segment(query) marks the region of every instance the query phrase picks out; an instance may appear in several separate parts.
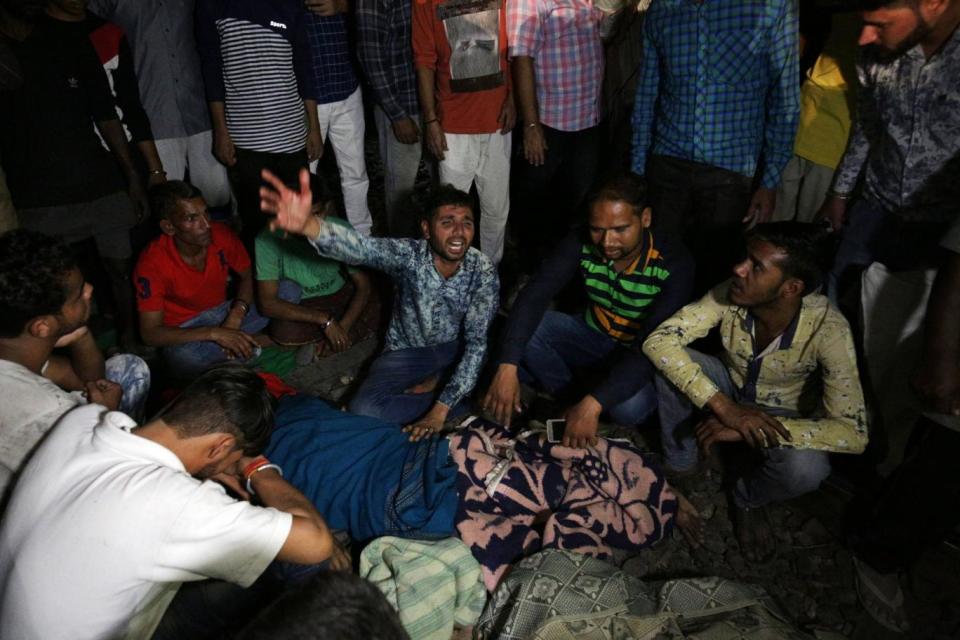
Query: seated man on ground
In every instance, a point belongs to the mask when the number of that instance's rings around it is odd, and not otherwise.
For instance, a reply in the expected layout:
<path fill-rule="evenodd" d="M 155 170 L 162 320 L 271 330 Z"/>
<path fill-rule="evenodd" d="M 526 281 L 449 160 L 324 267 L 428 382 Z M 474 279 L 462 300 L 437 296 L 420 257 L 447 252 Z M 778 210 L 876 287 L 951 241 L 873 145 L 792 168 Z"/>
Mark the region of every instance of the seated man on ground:
<path fill-rule="evenodd" d="M 224 224 L 211 222 L 205 201 L 197 188 L 184 181 L 170 181 L 152 188 L 150 192 L 150 208 L 158 216 L 162 233 L 141 252 L 133 277 L 136 288 L 141 336 L 147 345 L 159 347 L 172 376 L 190 379 L 211 366 L 229 360 L 248 361 L 259 354 L 261 346 L 270 344 L 269 337 L 260 334 L 269 321 L 258 314 L 253 302 L 253 277 L 250 257 L 239 238 Z M 231 273 L 238 280 L 234 299 L 226 298 Z"/>
<path fill-rule="evenodd" d="M 276 467 L 254 458 L 267 443 L 273 426 L 273 401 L 263 381 L 247 368 L 228 366 L 205 372 L 152 421 L 140 427 L 124 415 L 94 404 L 71 411 L 41 446 L 21 474 L 0 531 L 0 626 L 5 636 L 21 638 L 150 638 L 181 583 L 212 577 L 249 587 L 275 559 L 300 564 L 314 564 L 330 560 L 335 569 L 350 565 L 314 505 L 282 478 Z M 210 480 L 219 480 L 239 492 L 244 485 L 266 508 L 230 498 L 221 485 Z"/>
<path fill-rule="evenodd" d="M 0 505 L 7 489 L 37 445 L 58 419 L 71 408 L 90 401 L 138 418 L 142 412 L 150 384 L 150 370 L 141 358 L 128 354 L 119 354 L 105 360 L 87 327 L 93 287 L 85 281 L 69 248 L 52 238 L 27 230 L 14 230 L 0 236 L 0 338 Z"/>
<path fill-rule="evenodd" d="M 513 411 L 521 412 L 519 380 L 534 381 L 554 396 L 568 391 L 577 370 L 590 370 L 596 377 L 588 392 L 563 414 L 567 422 L 563 441 L 566 446 L 582 447 L 595 443 L 600 414 L 605 411 L 615 423 L 631 426 L 641 424 L 656 407 L 653 367 L 639 349 L 649 332 L 691 299 L 694 264 L 685 247 L 665 234 L 654 235 L 650 229 L 652 214 L 643 185 L 628 176 L 610 181 L 591 198 L 586 232 L 572 232 L 543 263 L 518 297 L 509 316 L 498 367 L 483 404 L 499 422 L 509 427 Z M 582 282 L 591 303 L 584 313 L 574 315 L 547 309 L 550 303 L 575 278 Z"/>
<path fill-rule="evenodd" d="M 369 238 L 312 214 L 309 175 L 305 170 L 300 173 L 300 193 L 290 189 L 266 169 L 262 177 L 274 187 L 261 189 L 262 210 L 276 215 L 271 227 L 305 236 L 323 256 L 383 270 L 393 278 L 396 291 L 385 349 L 375 361 L 350 404 L 351 412 L 405 425 L 414 440 L 440 431 L 448 417 L 456 416 L 474 386 L 485 356 L 487 332 L 498 305 L 499 283 L 495 269 L 488 258 L 470 246 L 474 235 L 473 199 L 467 194 L 447 185 L 438 188 L 421 222 L 422 240 Z"/>
<path fill-rule="evenodd" d="M 830 472 L 828 452 L 862 453 L 868 440 L 866 413 L 850 328 L 844 316 L 816 291 L 823 281 L 822 254 L 824 232 L 812 224 L 780 222 L 755 226 L 746 239 L 747 257 L 733 268 L 734 277 L 665 321 L 646 340 L 642 349 L 663 375 L 656 380 L 666 469 L 678 476 L 694 472 L 698 465 L 697 444 L 706 456 L 717 442 L 744 442 L 756 452 L 755 461 L 737 481 L 732 495 L 739 542 L 747 558 L 756 561 L 770 559 L 774 543 L 765 507 L 816 490 Z M 719 359 L 686 347 L 706 335 L 718 326 L 724 351 Z"/>
<path fill-rule="evenodd" d="M 255 255 L 258 300 L 263 314 L 272 319 L 269 331 L 275 343 L 284 346 L 303 346 L 297 360 L 304 365 L 315 358 L 345 351 L 355 343 L 374 335 L 378 327 L 380 317 L 379 300 L 372 288 L 369 276 L 360 269 L 347 267 L 335 260 L 318 257 L 315 249 L 303 238 L 265 228 L 256 236 Z M 335 207 L 322 180 L 311 174 L 311 189 L 313 196 L 312 213 L 322 216 L 329 223 L 353 229 L 348 221 L 330 214 Z"/>

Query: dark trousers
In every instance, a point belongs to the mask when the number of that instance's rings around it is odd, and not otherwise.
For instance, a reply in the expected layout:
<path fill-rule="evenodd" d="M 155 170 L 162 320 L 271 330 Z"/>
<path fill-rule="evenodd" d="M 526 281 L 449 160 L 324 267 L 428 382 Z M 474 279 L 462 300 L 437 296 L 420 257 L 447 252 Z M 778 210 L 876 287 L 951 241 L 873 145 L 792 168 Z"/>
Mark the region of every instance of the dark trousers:
<path fill-rule="evenodd" d="M 532 271 L 551 248 L 583 214 L 582 208 L 587 195 L 594 184 L 599 163 L 600 126 L 596 126 L 576 132 L 561 131 L 543 125 L 544 136 L 547 148 L 543 165 L 533 166 L 522 155 L 513 162 L 514 171 L 511 219 L 516 223 L 521 247 L 523 248 L 522 267 L 524 271 Z M 516 137 L 522 141 L 522 133 Z"/>
<path fill-rule="evenodd" d="M 268 169 L 289 185 L 297 185 L 300 168 L 307 168 L 308 160 L 305 150 L 294 153 L 271 153 L 254 151 L 236 148 L 236 164 L 228 170 L 237 200 L 238 211 L 242 225 L 241 238 L 252 256 L 254 239 L 267 221 L 267 216 L 261 212 L 259 191 L 262 183 L 261 172 L 264 168 Z"/>
<path fill-rule="evenodd" d="M 960 455 L 960 434 L 925 418 L 921 418 L 913 437 L 913 442 L 904 461 L 889 479 L 880 496 L 866 504 L 861 502 L 854 505 L 848 515 L 848 535 L 854 552 L 879 572 L 890 573 L 909 567 L 926 550 L 940 543 L 960 522 L 960 477 L 955 468 Z"/>
<path fill-rule="evenodd" d="M 696 293 L 699 294 L 729 277 L 733 265 L 742 251 L 741 235 L 743 228 L 742 219 L 746 215 L 752 194 L 752 178 L 724 169 L 701 163 L 688 161 L 666 156 L 654 155 L 649 159 L 646 174 L 650 192 L 654 230 L 684 239 L 696 260 Z"/>

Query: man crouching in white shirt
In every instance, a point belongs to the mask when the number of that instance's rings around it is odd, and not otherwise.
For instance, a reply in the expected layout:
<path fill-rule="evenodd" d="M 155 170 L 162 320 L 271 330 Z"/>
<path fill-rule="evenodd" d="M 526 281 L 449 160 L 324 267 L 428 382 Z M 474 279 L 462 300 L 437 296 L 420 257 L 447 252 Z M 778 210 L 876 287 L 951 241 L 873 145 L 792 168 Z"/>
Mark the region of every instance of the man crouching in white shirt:
<path fill-rule="evenodd" d="M 236 365 L 206 371 L 152 421 L 139 428 L 129 417 L 93 403 L 70 411 L 55 427 L 22 472 L 0 529 L 0 636 L 25 639 L 150 638 L 181 583 L 215 577 L 247 588 L 274 559 L 301 564 L 316 564 L 330 559 L 333 568 L 346 568 L 350 563 L 313 505 L 282 478 L 282 470 L 257 455 L 266 447 L 273 425 L 273 399 L 257 374 Z M 263 507 L 232 498 L 217 481 L 259 500 Z"/>

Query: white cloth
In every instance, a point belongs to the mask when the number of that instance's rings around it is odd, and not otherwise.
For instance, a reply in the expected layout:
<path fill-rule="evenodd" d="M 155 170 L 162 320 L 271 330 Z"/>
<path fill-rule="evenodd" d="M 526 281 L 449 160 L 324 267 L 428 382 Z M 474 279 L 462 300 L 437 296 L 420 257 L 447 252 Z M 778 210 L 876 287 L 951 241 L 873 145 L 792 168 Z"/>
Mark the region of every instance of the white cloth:
<path fill-rule="evenodd" d="M 155 140 L 155 145 L 168 180 L 183 180 L 189 169 L 189 181 L 201 191 L 207 204 L 211 206 L 223 206 L 230 202 L 231 192 L 226 167 L 217 160 L 213 153 L 213 140 L 212 131 L 208 130 L 188 137 L 161 139 Z"/>
<path fill-rule="evenodd" d="M 169 449 L 128 431 L 135 425 L 126 415 L 88 404 L 66 414 L 22 471 L 0 530 L 0 635 L 6 638 L 46 640 L 100 638 L 149 638 L 182 582 L 214 577 L 248 587 L 276 556 L 288 536 L 292 522 L 290 514 L 234 500 L 218 484 L 189 477 L 182 463 Z"/>
<path fill-rule="evenodd" d="M 468 193 L 472 183 L 476 182 L 480 205 L 480 249 L 495 265 L 499 264 L 503 254 L 505 231 L 510 205 L 509 191 L 510 177 L 511 133 L 504 134 L 495 132 L 483 134 L 445 134 L 448 149 L 439 165 L 440 180 Z"/>
<path fill-rule="evenodd" d="M 328 138 L 332 146 L 339 171 L 346 215 L 353 228 L 363 235 L 369 236 L 372 228 L 372 219 L 367 200 L 369 181 L 366 167 L 364 149 L 365 123 L 361 89 L 358 87 L 351 95 L 342 101 L 318 105 L 317 110 L 321 135 L 325 142 Z M 311 172 L 316 173 L 318 161 L 313 161 L 310 165 Z"/>
<path fill-rule="evenodd" d="M 67 392 L 48 379 L 34 373 L 22 365 L 0 358 L 0 505 L 7 487 L 32 451 L 55 422 L 66 412 L 85 401 L 80 392 Z"/>
<path fill-rule="evenodd" d="M 914 425 L 921 412 L 918 400 L 908 384 L 908 377 L 918 364 L 922 346 L 923 325 L 936 270 L 923 270 L 891 272 L 882 263 L 872 263 L 861 275 L 861 307 L 864 342 L 864 359 L 877 409 L 885 426 L 888 443 L 887 456 L 877 467 L 884 475 L 900 464 Z"/>

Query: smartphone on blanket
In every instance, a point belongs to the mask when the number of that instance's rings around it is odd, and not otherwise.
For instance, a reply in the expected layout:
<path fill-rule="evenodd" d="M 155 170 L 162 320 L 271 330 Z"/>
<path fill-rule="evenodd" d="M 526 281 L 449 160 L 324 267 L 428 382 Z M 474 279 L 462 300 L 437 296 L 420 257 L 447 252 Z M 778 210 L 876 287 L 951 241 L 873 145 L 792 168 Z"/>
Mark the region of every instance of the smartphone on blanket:
<path fill-rule="evenodd" d="M 566 426 L 566 419 L 550 419 L 546 421 L 547 441 L 551 443 L 560 443 L 563 438 Z"/>

